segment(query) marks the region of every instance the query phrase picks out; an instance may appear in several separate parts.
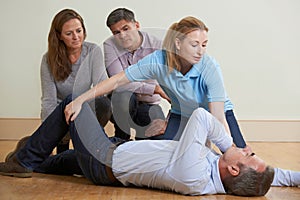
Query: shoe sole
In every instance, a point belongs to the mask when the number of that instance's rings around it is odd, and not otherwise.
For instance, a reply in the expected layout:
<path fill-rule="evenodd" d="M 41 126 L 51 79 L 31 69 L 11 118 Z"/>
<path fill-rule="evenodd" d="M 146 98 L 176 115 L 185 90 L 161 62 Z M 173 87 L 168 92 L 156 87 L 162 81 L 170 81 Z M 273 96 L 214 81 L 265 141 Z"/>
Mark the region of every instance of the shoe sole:
<path fill-rule="evenodd" d="M 15 177 L 22 178 L 31 178 L 32 177 L 32 173 L 31 172 L 25 173 L 27 172 L 23 173 L 12 173 L 0 172 L 0 175 L 7 176 Z"/>
<path fill-rule="evenodd" d="M 13 152 L 8 153 L 5 159 L 5 162 L 8 162 L 14 154 L 14 150 Z"/>

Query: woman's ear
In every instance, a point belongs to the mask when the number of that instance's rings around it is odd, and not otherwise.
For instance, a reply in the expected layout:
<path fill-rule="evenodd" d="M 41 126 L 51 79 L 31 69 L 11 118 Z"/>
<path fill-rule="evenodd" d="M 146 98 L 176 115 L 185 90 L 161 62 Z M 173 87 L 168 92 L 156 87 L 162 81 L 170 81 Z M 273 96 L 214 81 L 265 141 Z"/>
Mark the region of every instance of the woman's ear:
<path fill-rule="evenodd" d="M 175 38 L 175 46 L 177 51 L 181 50 L 180 49 L 180 43 L 181 43 L 179 39 L 177 38 Z"/>
<path fill-rule="evenodd" d="M 240 168 L 236 165 L 228 165 L 227 168 L 228 172 L 233 176 L 238 176 L 240 171 Z"/>

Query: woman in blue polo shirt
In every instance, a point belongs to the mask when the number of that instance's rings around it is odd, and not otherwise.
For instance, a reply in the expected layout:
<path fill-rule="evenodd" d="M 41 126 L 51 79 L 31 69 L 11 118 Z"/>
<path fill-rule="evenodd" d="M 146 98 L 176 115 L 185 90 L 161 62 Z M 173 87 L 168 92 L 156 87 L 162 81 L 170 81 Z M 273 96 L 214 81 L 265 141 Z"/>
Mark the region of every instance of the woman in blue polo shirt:
<path fill-rule="evenodd" d="M 204 23 L 198 19 L 193 17 L 186 17 L 179 22 L 172 25 L 169 29 L 165 37 L 163 44 L 163 50 L 159 50 L 145 57 L 135 64 L 131 66 L 121 73 L 116 75 L 107 81 L 102 83 L 106 85 L 99 84 L 95 87 L 78 98 L 73 103 L 76 107 L 67 106 L 67 120 L 72 113 L 74 120 L 80 109 L 76 109 L 77 103 L 81 103 L 96 96 L 107 93 L 123 84 L 134 81 L 141 81 L 149 79 L 156 79 L 163 90 L 163 92 L 158 86 L 154 92 L 169 100 L 171 104 L 170 114 L 167 126 L 163 131 L 163 135 L 152 135 L 152 139 L 173 139 L 178 140 L 180 137 L 188 119 L 194 110 L 199 107 L 203 107 L 218 119 L 225 127 L 228 133 L 232 135 L 235 144 L 239 147 L 245 147 L 246 145 L 235 119 L 233 112 L 233 106 L 226 94 L 221 71 L 218 63 L 213 58 L 206 54 L 207 38 L 208 29 Z"/>

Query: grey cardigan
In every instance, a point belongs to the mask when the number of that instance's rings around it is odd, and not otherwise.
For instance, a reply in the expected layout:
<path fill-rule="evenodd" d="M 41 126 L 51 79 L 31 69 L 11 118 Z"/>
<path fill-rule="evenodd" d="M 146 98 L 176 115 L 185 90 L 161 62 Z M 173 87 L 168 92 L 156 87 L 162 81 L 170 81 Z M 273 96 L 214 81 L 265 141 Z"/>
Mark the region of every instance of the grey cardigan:
<path fill-rule="evenodd" d="M 103 61 L 103 55 L 101 49 L 98 45 L 87 42 L 83 43 L 82 51 L 80 57 L 72 67 L 72 72 L 66 80 L 62 81 L 56 81 L 52 75 L 50 71 L 49 66 L 47 62 L 47 53 L 43 55 L 40 72 L 41 78 L 41 87 L 42 91 L 41 104 L 41 119 L 45 120 L 48 116 L 62 100 L 72 93 L 73 94 L 79 95 L 98 83 L 104 80 L 108 77 Z"/>

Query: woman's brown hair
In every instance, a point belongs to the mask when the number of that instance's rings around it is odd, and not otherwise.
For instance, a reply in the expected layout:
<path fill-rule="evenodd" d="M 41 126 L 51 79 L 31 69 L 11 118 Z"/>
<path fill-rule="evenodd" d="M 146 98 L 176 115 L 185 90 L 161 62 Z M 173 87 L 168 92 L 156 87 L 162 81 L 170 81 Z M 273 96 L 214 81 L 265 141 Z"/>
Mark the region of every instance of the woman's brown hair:
<path fill-rule="evenodd" d="M 72 19 L 78 19 L 81 23 L 84 33 L 84 40 L 86 37 L 86 31 L 82 17 L 76 12 L 73 10 L 69 9 L 65 9 L 57 13 L 52 22 L 48 37 L 48 62 L 50 69 L 51 72 L 53 76 L 56 81 L 62 81 L 66 79 L 72 71 L 72 65 L 69 60 L 67 50 L 65 43 L 61 40 L 60 41 L 60 37 L 63 25 L 68 21 Z"/>
<path fill-rule="evenodd" d="M 189 16 L 182 19 L 177 23 L 172 24 L 168 30 L 163 42 L 163 49 L 166 50 L 167 60 L 167 64 L 170 70 L 175 69 L 179 71 L 180 71 L 181 68 L 178 55 L 176 53 L 175 39 L 177 38 L 181 41 L 185 38 L 187 34 L 195 30 L 200 30 L 209 32 L 208 31 L 208 29 L 204 23 L 200 20 L 194 17 Z"/>

